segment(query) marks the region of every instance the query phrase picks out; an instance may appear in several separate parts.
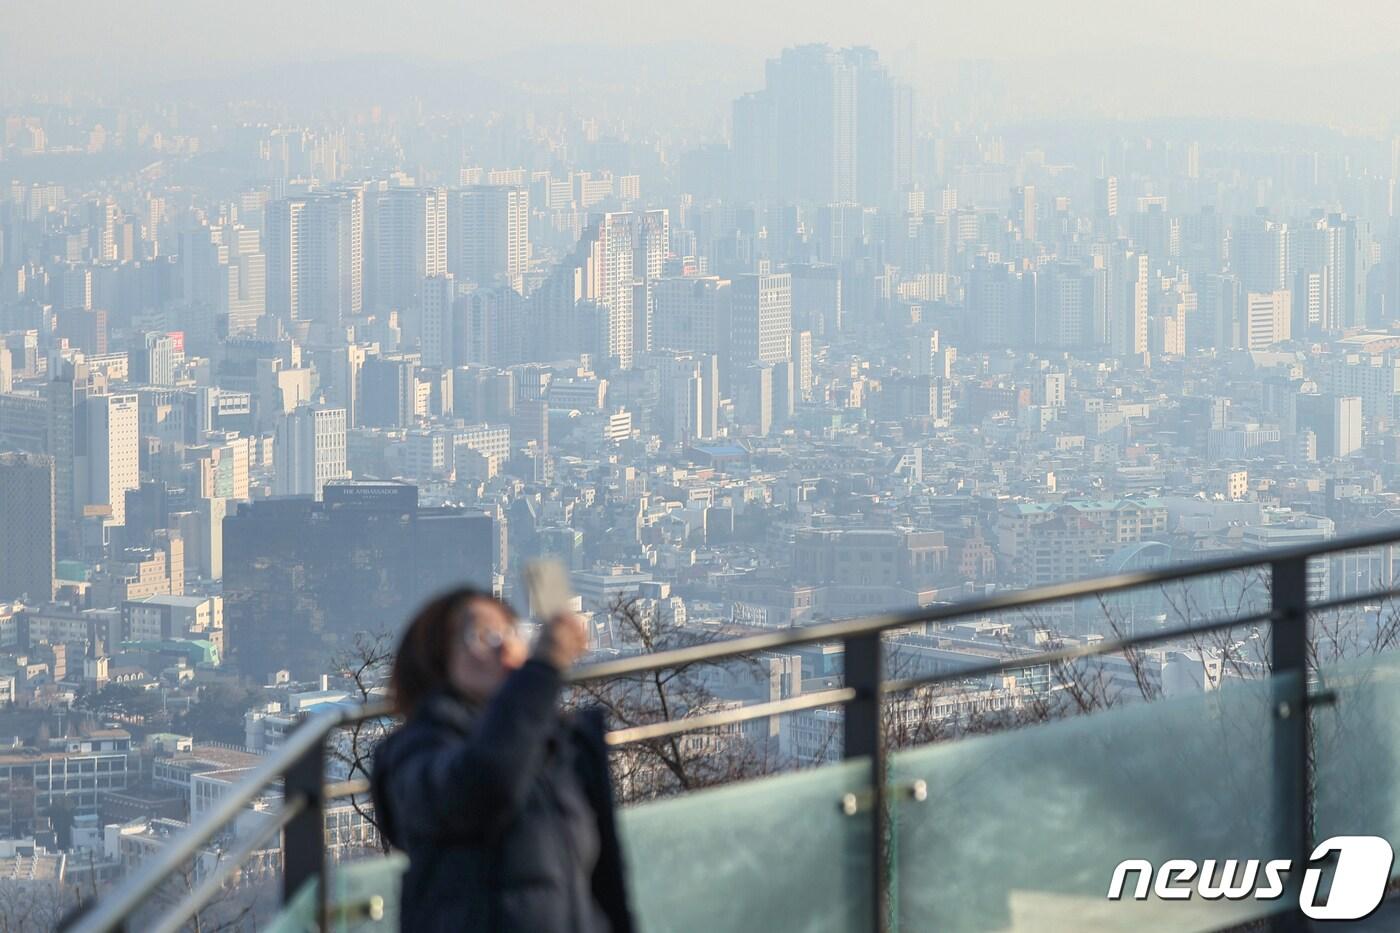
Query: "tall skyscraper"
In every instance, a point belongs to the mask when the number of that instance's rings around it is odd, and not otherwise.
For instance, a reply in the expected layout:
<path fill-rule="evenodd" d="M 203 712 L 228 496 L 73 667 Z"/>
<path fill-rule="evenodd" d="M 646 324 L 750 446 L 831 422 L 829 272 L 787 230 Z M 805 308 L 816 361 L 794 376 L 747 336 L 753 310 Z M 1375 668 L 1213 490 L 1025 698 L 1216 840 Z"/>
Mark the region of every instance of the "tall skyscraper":
<path fill-rule="evenodd" d="M 1146 253 L 1127 249 L 1112 256 L 1107 270 L 1109 285 L 1107 320 L 1109 329 L 1109 343 L 1111 351 L 1117 356 L 1142 358 L 1148 353 L 1148 319 L 1151 277 L 1149 259 Z"/>
<path fill-rule="evenodd" d="M 736 416 L 747 432 L 760 437 L 770 434 L 774 416 L 774 366 L 770 364 L 754 363 L 741 368 L 736 375 L 734 391 Z"/>
<path fill-rule="evenodd" d="M 1015 218 L 1018 222 L 1021 230 L 1022 240 L 1029 242 L 1035 242 L 1037 234 L 1037 212 L 1036 189 L 1034 185 L 1023 185 L 1013 190 L 1013 210 Z"/>
<path fill-rule="evenodd" d="M 266 311 L 266 256 L 262 249 L 261 237 L 257 229 L 239 225 L 228 225 L 218 230 L 218 236 L 226 248 L 225 271 L 227 285 L 219 294 L 225 296 L 229 333 L 249 333 L 256 329 L 257 322 Z"/>
<path fill-rule="evenodd" d="M 181 232 L 179 239 L 180 284 L 182 296 L 191 305 L 194 316 L 189 326 L 198 339 L 210 340 L 221 333 L 236 335 L 252 333 L 267 307 L 267 258 L 261 250 L 261 242 L 258 230 L 234 224 L 203 226 Z"/>
<path fill-rule="evenodd" d="M 360 313 L 364 303 L 365 230 L 365 194 L 361 188 L 332 189 L 275 201 L 267 206 L 267 310 L 283 319 L 317 321 L 333 326 Z"/>
<path fill-rule="evenodd" d="M 971 271 L 967 288 L 967 310 L 977 338 L 982 346 L 990 348 L 1029 346 L 1035 337 L 1034 320 L 1036 296 L 1036 274 L 1032 271 L 1020 271 L 1013 264 L 984 262 L 980 259 Z"/>
<path fill-rule="evenodd" d="M 369 353 L 364 345 L 353 344 L 348 346 L 317 347 L 309 350 L 308 356 L 320 379 L 319 390 L 328 406 L 345 409 L 347 428 L 358 427 L 358 414 L 361 392 L 361 372 Z"/>
<path fill-rule="evenodd" d="M 1358 397 L 1327 394 L 1301 394 L 1296 399 L 1298 429 L 1310 431 L 1315 435 L 1318 456 L 1324 458 L 1340 458 L 1349 456 L 1362 448 L 1363 440 L 1362 400 Z"/>
<path fill-rule="evenodd" d="M 1095 190 L 1095 209 L 1101 220 L 1107 222 L 1116 222 L 1119 207 L 1118 198 L 1118 180 L 1116 176 L 1111 175 L 1097 179 Z"/>
<path fill-rule="evenodd" d="M 874 51 L 867 48 L 836 50 L 822 44 L 789 48 L 767 63 L 765 89 L 741 97 L 733 106 L 733 136 L 737 190 L 742 197 L 819 203 L 854 202 L 876 205 L 888 202 L 911 179 L 913 138 L 912 126 L 913 96 L 909 87 L 892 79 Z"/>
<path fill-rule="evenodd" d="M 138 396 L 134 394 L 89 395 L 79 410 L 81 419 L 76 435 L 80 444 L 75 457 L 79 495 L 78 504 L 85 514 L 105 514 L 104 525 L 124 526 L 126 491 L 139 488 L 139 441 Z"/>
<path fill-rule="evenodd" d="M 1241 220 L 1235 227 L 1232 244 L 1232 271 L 1239 275 L 1245 291 L 1266 292 L 1287 288 L 1291 286 L 1290 230 L 1287 224 L 1272 221 L 1261 213 Z"/>
<path fill-rule="evenodd" d="M 1215 341 L 1210 345 L 1221 350 L 1241 348 L 1245 346 L 1244 307 L 1244 294 L 1238 276 L 1228 273 L 1213 273 L 1205 276 L 1199 291 L 1199 308 L 1201 316 L 1201 328 Z"/>
<path fill-rule="evenodd" d="M 49 364 L 49 381 L 45 387 L 47 451 L 54 461 L 55 505 L 58 552 L 65 557 L 78 554 L 78 519 L 80 515 L 76 468 L 78 409 L 88 393 L 88 371 L 86 363 L 56 357 Z"/>
<path fill-rule="evenodd" d="M 813 398 L 814 379 L 813 368 L 813 344 L 811 331 L 801 331 L 796 335 L 794 357 L 795 366 L 794 379 L 794 394 L 797 399 L 810 402 Z"/>
<path fill-rule="evenodd" d="M 457 342 L 456 333 L 459 316 L 456 311 L 458 299 L 455 275 L 449 273 L 424 279 L 419 298 L 420 304 L 421 350 L 423 365 L 431 367 L 451 367 L 466 360 L 458 360 L 455 353 Z"/>
<path fill-rule="evenodd" d="M 1036 292 L 1036 316 L 1035 343 L 1037 347 L 1047 349 L 1065 349 L 1085 347 L 1092 342 L 1094 309 L 1094 272 L 1075 262 L 1058 261 L 1048 264 L 1038 278 Z"/>
<path fill-rule="evenodd" d="M 661 277 L 669 250 L 669 215 L 667 210 L 605 213 L 587 230 L 568 259 L 559 265 L 532 299 L 540 339 L 536 351 L 540 358 L 567 358 L 583 351 L 594 352 L 620 369 L 630 369 L 639 350 L 635 336 L 640 329 L 650 334 L 651 284 Z"/>
<path fill-rule="evenodd" d="M 718 428 L 719 394 L 719 367 L 717 357 L 711 354 L 681 354 L 657 353 L 656 362 L 659 373 L 659 415 L 656 426 L 662 437 L 671 443 L 687 443 L 714 437 Z"/>
<path fill-rule="evenodd" d="M 731 315 L 730 348 L 731 365 L 735 367 L 754 362 L 770 364 L 790 360 L 792 350 L 792 276 L 788 273 L 756 273 L 735 277 L 731 291 Z"/>
<path fill-rule="evenodd" d="M 52 597 L 55 565 L 55 476 L 53 459 L 47 456 L 23 453 L 0 454 L 0 536 L 0 600 L 23 598 L 32 604 L 48 602 Z"/>
<path fill-rule="evenodd" d="M 346 463 L 346 411 L 342 408 L 315 408 L 303 405 L 282 417 L 277 426 L 274 452 L 276 467 L 275 495 L 310 495 L 320 501 L 326 483 L 350 478 Z"/>
<path fill-rule="evenodd" d="M 484 286 L 502 284 L 523 292 L 523 278 L 530 258 L 529 225 L 529 192 L 525 187 L 502 185 L 478 185 L 448 192 L 448 271 L 459 278 Z"/>
<path fill-rule="evenodd" d="M 842 330 L 844 313 L 841 271 L 836 266 L 827 264 L 815 265 L 793 264 L 787 268 L 792 277 L 792 292 L 794 327 L 811 331 L 816 335 L 832 336 Z"/>
<path fill-rule="evenodd" d="M 389 187 L 367 192 L 365 196 L 365 257 L 367 302 L 370 309 L 378 311 L 400 310 L 406 339 L 414 343 L 420 336 L 417 319 L 419 293 L 425 279 L 447 273 L 447 196 L 444 190 L 418 187 Z"/>
<path fill-rule="evenodd" d="M 1367 277 L 1371 268 L 1369 227 L 1365 222 L 1341 213 L 1330 213 L 1316 218 L 1300 231 L 1295 244 L 1296 267 L 1300 276 L 1317 276 L 1306 281 L 1317 286 L 1321 297 L 1319 326 L 1324 333 L 1366 326 L 1368 322 L 1367 305 Z"/>
<path fill-rule="evenodd" d="M 491 288 L 478 288 L 461 299 L 460 313 L 455 317 L 452 338 L 454 342 L 453 358 L 459 363 L 500 366 L 521 362 L 526 358 L 526 346 L 534 344 L 528 331 L 527 301 L 515 290 L 504 285 Z"/>
<path fill-rule="evenodd" d="M 146 383 L 153 386 L 173 386 L 175 382 L 176 339 L 167 333 L 146 334 L 144 341 L 142 368 Z"/>
<path fill-rule="evenodd" d="M 399 428 L 411 426 L 415 421 L 416 363 L 401 356 L 381 356 L 368 357 L 361 369 L 361 392 L 359 422 L 361 426 L 388 428 Z"/>

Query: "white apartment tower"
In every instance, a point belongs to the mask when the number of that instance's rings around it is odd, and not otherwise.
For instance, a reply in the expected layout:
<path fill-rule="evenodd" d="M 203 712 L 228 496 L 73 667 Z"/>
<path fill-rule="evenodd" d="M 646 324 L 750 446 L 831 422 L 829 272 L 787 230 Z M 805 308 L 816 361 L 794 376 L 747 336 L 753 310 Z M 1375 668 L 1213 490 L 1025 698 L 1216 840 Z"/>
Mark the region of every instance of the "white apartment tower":
<path fill-rule="evenodd" d="M 346 413 L 344 408 L 316 408 L 304 404 L 281 418 L 276 429 L 275 448 L 276 468 L 274 488 L 275 495 L 311 495 L 320 500 L 327 482 L 350 478 L 346 458 Z"/>
<path fill-rule="evenodd" d="M 409 313 L 417 308 L 419 291 L 425 279 L 448 272 L 446 191 L 440 189 L 413 187 L 389 187 L 366 194 L 366 274 L 371 309 L 380 311 L 397 310 Z M 418 335 L 411 318 L 405 320 L 406 337 L 413 341 Z"/>
<path fill-rule="evenodd" d="M 776 363 L 791 359 L 792 327 L 792 279 L 790 273 L 760 273 L 737 276 L 733 283 L 731 305 L 731 355 L 734 366 L 749 363 Z"/>
<path fill-rule="evenodd" d="M 448 271 L 460 279 L 472 281 L 480 286 L 503 284 L 523 293 L 525 272 L 530 258 L 528 188 L 511 185 L 474 185 L 448 193 Z"/>
<path fill-rule="evenodd" d="M 269 311 L 285 320 L 313 320 L 333 326 L 360 313 L 363 305 L 364 195 L 359 188 L 307 194 L 274 202 L 267 207 L 266 305 Z"/>
<path fill-rule="evenodd" d="M 89 395 L 83 402 L 79 437 L 83 444 L 76 457 L 75 469 L 80 511 L 90 508 L 110 507 L 105 525 L 125 525 L 125 492 L 139 488 L 140 481 L 138 399 L 136 394 Z"/>
<path fill-rule="evenodd" d="M 1291 336 L 1291 292 L 1284 290 L 1268 292 L 1252 292 L 1247 295 L 1245 321 L 1245 348 L 1252 350 L 1267 349 L 1277 343 L 1289 340 Z"/>

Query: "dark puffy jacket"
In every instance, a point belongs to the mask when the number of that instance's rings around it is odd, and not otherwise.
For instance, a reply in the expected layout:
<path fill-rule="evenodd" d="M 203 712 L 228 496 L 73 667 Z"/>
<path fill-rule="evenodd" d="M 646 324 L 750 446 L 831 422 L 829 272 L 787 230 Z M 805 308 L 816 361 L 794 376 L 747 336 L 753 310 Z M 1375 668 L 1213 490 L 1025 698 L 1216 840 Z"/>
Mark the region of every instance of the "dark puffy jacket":
<path fill-rule="evenodd" d="M 511 674 L 491 702 L 478 712 L 449 694 L 436 695 L 378 747 L 373 768 L 373 796 L 383 834 L 410 858 L 399 899 L 403 931 L 489 931 L 503 933 L 628 933 L 632 930 L 616 829 L 601 715 L 591 712 L 563 718 L 556 707 L 562 679 L 553 667 L 533 659 Z"/>

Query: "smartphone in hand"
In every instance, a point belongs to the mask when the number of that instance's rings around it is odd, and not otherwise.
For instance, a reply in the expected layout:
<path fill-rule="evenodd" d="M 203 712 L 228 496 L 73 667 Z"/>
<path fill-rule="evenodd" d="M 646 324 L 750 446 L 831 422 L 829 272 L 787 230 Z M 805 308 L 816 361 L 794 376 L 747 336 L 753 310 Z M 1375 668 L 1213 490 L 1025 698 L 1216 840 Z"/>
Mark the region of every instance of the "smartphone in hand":
<path fill-rule="evenodd" d="M 573 594 L 568 571 L 560 561 L 551 559 L 542 559 L 527 562 L 525 574 L 529 594 L 531 614 L 539 621 L 547 620 L 571 609 Z"/>

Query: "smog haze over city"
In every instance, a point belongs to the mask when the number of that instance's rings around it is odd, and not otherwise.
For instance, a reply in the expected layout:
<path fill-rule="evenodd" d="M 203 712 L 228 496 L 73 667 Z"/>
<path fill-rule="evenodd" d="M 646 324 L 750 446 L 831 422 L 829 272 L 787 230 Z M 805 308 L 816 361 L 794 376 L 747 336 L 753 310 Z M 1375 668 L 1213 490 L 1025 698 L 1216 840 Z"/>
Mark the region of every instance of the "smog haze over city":
<path fill-rule="evenodd" d="M 0 8 L 0 929 L 49 929 L 92 902 L 121 912 L 82 928 L 253 929 L 315 913 L 305 874 L 349 870 L 384 899 L 363 928 L 395 924 L 401 871 L 366 785 L 379 741 L 397 725 L 388 678 L 404 626 L 432 596 L 467 585 L 514 606 L 526 640 L 540 632 L 526 570 L 539 560 L 560 563 L 588 645 L 560 702 L 606 713 L 632 909 L 645 929 L 1122 929 L 1217 929 L 1273 910 L 1249 898 L 1175 916 L 1168 901 L 1103 901 L 1123 859 L 1288 857 L 1333 834 L 1399 836 L 1390 792 L 1344 778 L 1362 772 L 1390 791 L 1400 752 L 1395 580 L 1400 504 L 1400 15 L 1387 2 L 1039 2 L 596 4 L 250 0 L 240 3 L 75 0 Z M 312 729 L 325 731 L 325 761 L 292 755 Z M 318 769 L 339 795 L 307 790 Z"/>

